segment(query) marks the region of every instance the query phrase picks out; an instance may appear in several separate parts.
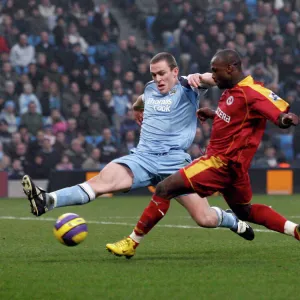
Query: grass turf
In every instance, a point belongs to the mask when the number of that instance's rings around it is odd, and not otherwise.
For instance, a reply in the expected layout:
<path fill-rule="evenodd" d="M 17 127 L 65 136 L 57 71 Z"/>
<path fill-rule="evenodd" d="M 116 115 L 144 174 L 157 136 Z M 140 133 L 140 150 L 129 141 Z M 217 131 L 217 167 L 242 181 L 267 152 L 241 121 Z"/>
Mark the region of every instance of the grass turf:
<path fill-rule="evenodd" d="M 88 205 L 58 209 L 45 215 L 46 219 L 40 218 L 26 220 L 19 218 L 30 217 L 28 203 L 23 199 L 0 200 L 0 299 L 117 299 L 261 299 L 299 299 L 300 289 L 297 280 L 299 273 L 299 258 L 300 244 L 290 237 L 270 232 L 256 232 L 256 239 L 252 242 L 245 241 L 228 230 L 222 229 L 218 230 L 191 228 L 177 228 L 185 226 L 196 227 L 183 208 L 174 201 L 168 214 L 158 227 L 153 230 L 140 246 L 135 257 L 130 260 L 113 256 L 105 250 L 105 243 L 117 241 L 130 233 L 140 214 L 149 201 L 148 197 L 116 197 L 114 198 L 102 198 Z M 97 221 L 89 223 L 89 234 L 85 242 L 78 246 L 69 248 L 57 242 L 52 233 L 52 227 L 56 218 L 66 212 L 78 213 L 88 221 Z M 275 197 L 255 196 L 253 201 L 270 205 L 297 223 L 300 219 L 300 195 Z M 216 197 L 210 199 L 210 204 L 226 207 L 220 198 Z"/>

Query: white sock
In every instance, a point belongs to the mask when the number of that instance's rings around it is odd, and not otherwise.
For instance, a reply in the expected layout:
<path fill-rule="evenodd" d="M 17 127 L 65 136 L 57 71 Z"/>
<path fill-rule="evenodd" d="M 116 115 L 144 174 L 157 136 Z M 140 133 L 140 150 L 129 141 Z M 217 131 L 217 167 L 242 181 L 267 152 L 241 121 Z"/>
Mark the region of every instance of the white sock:
<path fill-rule="evenodd" d="M 45 198 L 49 201 L 46 201 L 48 209 L 51 210 L 55 208 L 57 203 L 57 196 L 55 192 L 53 192 L 49 193 L 50 198 L 49 196 L 48 200 L 47 198 Z"/>
<path fill-rule="evenodd" d="M 285 225 L 284 226 L 284 233 L 291 236 L 295 236 L 294 233 L 295 227 L 299 224 L 294 223 L 290 221 L 286 221 Z"/>
<path fill-rule="evenodd" d="M 140 243 L 144 237 L 144 235 L 138 235 L 133 231 L 129 236 L 131 239 L 137 243 Z"/>
<path fill-rule="evenodd" d="M 96 197 L 96 195 L 94 191 L 91 187 L 87 182 L 85 182 L 78 185 L 82 188 L 83 188 L 84 191 L 88 194 L 90 201 L 94 200 Z"/>

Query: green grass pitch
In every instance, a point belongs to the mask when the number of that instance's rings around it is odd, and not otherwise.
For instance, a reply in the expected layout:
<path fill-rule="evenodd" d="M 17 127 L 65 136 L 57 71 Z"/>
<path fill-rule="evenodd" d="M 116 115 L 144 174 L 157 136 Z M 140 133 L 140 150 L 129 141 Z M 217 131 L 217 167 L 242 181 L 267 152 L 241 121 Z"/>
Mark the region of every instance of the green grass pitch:
<path fill-rule="evenodd" d="M 31 299 L 38 300 L 55 299 L 59 300 L 78 299 L 156 299 L 223 299 L 300 299 L 300 288 L 298 283 L 299 273 L 300 243 L 290 237 L 269 232 L 265 228 L 256 226 L 256 239 L 252 242 L 245 241 L 227 229 L 203 229 L 197 228 L 184 209 L 174 201 L 168 214 L 164 219 L 144 240 L 138 249 L 136 256 L 129 260 L 113 256 L 105 250 L 105 244 L 119 240 L 130 233 L 139 216 L 149 201 L 149 197 L 115 197 L 113 198 L 101 198 L 88 205 L 57 209 L 40 218 L 36 218 L 29 213 L 29 205 L 25 199 L 0 199 L 0 299 Z M 56 241 L 52 232 L 54 221 L 58 216 L 67 212 L 77 213 L 88 221 L 89 235 L 81 245 L 69 248 Z M 296 223 L 300 221 L 300 195 L 292 196 L 255 196 L 253 201 L 270 205 Z M 214 197 L 209 199 L 212 205 L 226 207 L 222 198 Z"/>

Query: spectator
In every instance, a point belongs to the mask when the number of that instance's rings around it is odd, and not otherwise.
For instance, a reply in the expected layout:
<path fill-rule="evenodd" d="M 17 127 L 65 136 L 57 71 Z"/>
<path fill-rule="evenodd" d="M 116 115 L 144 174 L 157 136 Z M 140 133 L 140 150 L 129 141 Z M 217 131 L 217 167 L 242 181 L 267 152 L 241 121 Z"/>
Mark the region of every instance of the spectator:
<path fill-rule="evenodd" d="M 9 167 L 10 163 L 10 159 L 9 156 L 6 155 L 3 150 L 3 146 L 1 142 L 0 143 L 0 171 L 7 171 Z"/>
<path fill-rule="evenodd" d="M 70 160 L 69 156 L 67 155 L 63 155 L 61 158 L 60 162 L 56 165 L 56 170 L 65 171 L 70 171 L 74 169 L 73 164 Z"/>
<path fill-rule="evenodd" d="M 48 138 L 44 138 L 42 148 L 40 152 L 38 152 L 38 155 L 42 157 L 44 166 L 45 168 L 45 174 L 47 178 L 48 178 L 52 169 L 55 168 L 56 164 L 59 162 L 60 158 L 60 154 L 56 152 L 51 143 L 51 140 Z"/>
<path fill-rule="evenodd" d="M 12 165 L 8 172 L 8 178 L 11 179 L 21 179 L 25 174 L 24 169 L 22 165 L 22 162 L 18 159 L 14 159 L 12 163 Z"/>
<path fill-rule="evenodd" d="M 71 108 L 71 111 L 70 118 L 76 119 L 77 121 L 77 126 L 79 130 L 84 130 L 84 125 L 87 115 L 87 113 L 81 111 L 81 107 L 79 103 L 74 103 Z"/>
<path fill-rule="evenodd" d="M 34 36 L 36 36 L 40 35 L 40 33 L 48 30 L 48 25 L 47 21 L 41 14 L 37 6 L 33 7 L 31 14 L 28 18 L 29 25 L 30 29 L 30 33 Z"/>
<path fill-rule="evenodd" d="M 40 37 L 41 41 L 36 45 L 35 50 L 36 53 L 45 53 L 49 60 L 51 61 L 54 55 L 54 47 L 50 44 L 49 39 L 49 35 L 47 31 L 44 31 L 40 33 Z"/>
<path fill-rule="evenodd" d="M 83 169 L 88 170 L 100 170 L 104 167 L 103 166 L 100 162 L 101 160 L 101 152 L 99 148 L 94 148 L 91 153 L 89 157 L 83 162 L 82 167 Z"/>
<path fill-rule="evenodd" d="M 28 111 L 23 114 L 22 113 L 21 121 L 21 125 L 25 125 L 28 129 L 29 133 L 35 136 L 38 131 L 39 130 L 43 128 L 43 122 L 42 115 L 38 112 L 37 111 L 37 106 L 35 102 L 31 101 L 28 105 Z"/>
<path fill-rule="evenodd" d="M 47 119 L 46 124 L 52 126 L 52 131 L 55 135 L 58 132 L 66 132 L 67 130 L 67 123 L 63 117 L 61 115 L 60 111 L 57 109 L 53 109 L 49 118 Z"/>
<path fill-rule="evenodd" d="M 109 128 L 105 128 L 102 135 L 103 137 L 103 141 L 98 144 L 97 147 L 98 148 L 100 149 L 101 153 L 102 161 L 105 163 L 107 163 L 111 161 L 118 156 L 119 153 L 117 145 L 114 141 L 111 131 Z"/>
<path fill-rule="evenodd" d="M 31 84 L 25 84 L 24 87 L 24 93 L 21 94 L 19 98 L 19 103 L 20 115 L 21 115 L 28 112 L 29 105 L 31 102 L 35 104 L 36 110 L 37 113 L 41 114 L 41 105 L 38 99 L 34 93 L 33 92 L 33 88 Z"/>
<path fill-rule="evenodd" d="M 11 100 L 9 100 L 5 102 L 4 109 L 0 115 L 0 120 L 4 120 L 7 122 L 8 126 L 8 131 L 9 133 L 13 133 L 17 131 L 17 122 L 15 112 L 15 105 L 13 101 Z"/>
<path fill-rule="evenodd" d="M 273 168 L 278 166 L 278 164 L 276 154 L 276 149 L 273 147 L 266 147 L 266 148 L 264 151 L 264 157 L 261 158 L 256 161 L 256 166 L 267 168 Z"/>
<path fill-rule="evenodd" d="M 38 130 L 36 134 L 36 138 L 30 141 L 28 145 L 28 157 L 31 162 L 35 159 L 34 158 L 37 154 L 37 153 L 41 151 L 43 145 L 44 137 L 44 131 L 42 130 Z"/>
<path fill-rule="evenodd" d="M 50 0 L 41 0 L 41 4 L 38 7 L 40 13 L 44 18 L 50 20 L 48 19 L 55 16 L 55 6 L 51 4 Z"/>
<path fill-rule="evenodd" d="M 131 153 L 131 150 L 137 146 L 136 136 L 135 131 L 130 130 L 126 132 L 125 136 L 124 141 L 121 145 L 120 150 L 121 148 L 121 151 L 120 155 L 127 155 Z"/>
<path fill-rule="evenodd" d="M 62 98 L 62 109 L 63 115 L 68 119 L 71 114 L 71 108 L 74 103 L 80 103 L 81 96 L 79 87 L 77 83 L 73 82 L 71 85 L 70 91 L 68 92 L 63 93 Z"/>
<path fill-rule="evenodd" d="M 59 47 L 63 45 L 63 39 L 66 35 L 66 24 L 63 16 L 61 16 L 57 18 L 57 20 L 55 28 L 53 30 L 53 34 L 55 38 L 55 45 Z"/>
<path fill-rule="evenodd" d="M 82 53 L 86 53 L 87 51 L 88 46 L 89 46 L 85 40 L 79 33 L 77 29 L 77 27 L 75 23 L 71 23 L 69 26 L 68 31 L 68 38 L 71 45 L 78 44 L 80 45 Z"/>
<path fill-rule="evenodd" d="M 66 141 L 66 137 L 65 132 L 61 131 L 59 131 L 56 133 L 56 137 L 54 146 L 53 146 L 57 153 L 63 153 L 68 149 L 68 145 Z"/>
<path fill-rule="evenodd" d="M 15 105 L 17 111 L 19 112 L 19 105 L 18 101 L 19 97 L 15 89 L 15 85 L 13 81 L 6 81 L 5 84 L 5 90 L 3 94 L 3 97 L 5 101 L 13 101 Z"/>
<path fill-rule="evenodd" d="M 103 91 L 103 94 L 102 99 L 100 103 L 100 107 L 101 109 L 105 114 L 108 118 L 110 126 L 114 125 L 114 115 L 115 113 L 114 104 L 111 91 L 108 89 L 107 89 Z"/>
<path fill-rule="evenodd" d="M 68 126 L 68 128 L 66 132 L 66 140 L 68 144 L 70 144 L 72 140 L 76 138 L 78 133 L 77 124 L 77 120 L 72 118 L 71 118 L 67 120 Z"/>
<path fill-rule="evenodd" d="M 136 136 L 138 137 L 139 136 L 140 128 L 138 124 L 136 123 L 134 115 L 132 110 L 128 110 L 128 111 L 125 118 L 121 123 L 120 129 L 120 133 L 122 140 L 124 140 L 128 131 L 133 131 L 135 135 Z"/>
<path fill-rule="evenodd" d="M 73 139 L 71 143 L 71 147 L 70 149 L 66 151 L 66 155 L 69 157 L 74 167 L 74 169 L 80 169 L 87 156 L 81 142 L 77 139 Z"/>
<path fill-rule="evenodd" d="M 38 69 L 36 64 L 32 63 L 28 65 L 28 76 L 35 90 L 36 90 L 37 87 L 39 82 L 42 81 L 44 73 L 39 70 Z"/>
<path fill-rule="evenodd" d="M 129 108 L 130 110 L 131 106 L 128 96 L 125 94 L 123 89 L 122 87 L 118 87 L 112 98 L 113 100 L 114 105 L 117 119 L 118 122 L 121 122 L 124 118 Z"/>
<path fill-rule="evenodd" d="M 8 81 L 16 82 L 17 80 L 17 74 L 13 71 L 11 63 L 7 62 L 4 62 L 2 66 L 2 72 L 0 75 L 0 87 L 1 91 L 4 91 L 5 89 L 5 83 Z"/>
<path fill-rule="evenodd" d="M 35 52 L 34 47 L 28 44 L 27 39 L 27 35 L 25 34 L 21 34 L 19 40 L 19 42 L 12 47 L 10 54 L 10 60 L 12 65 L 16 68 L 17 72 L 22 73 L 29 64 L 35 62 Z"/>
<path fill-rule="evenodd" d="M 29 164 L 26 168 L 26 173 L 30 175 L 32 179 L 47 179 L 48 169 L 44 162 L 43 158 L 44 157 L 40 155 L 36 155 L 33 160 L 33 162 Z"/>
<path fill-rule="evenodd" d="M 86 118 L 84 127 L 86 130 L 87 135 L 95 135 L 93 136 L 101 135 L 103 129 L 108 127 L 109 126 L 109 122 L 107 116 L 100 110 L 99 105 L 99 104 L 95 102 L 93 103 L 92 103 L 90 107 L 89 112 Z"/>
<path fill-rule="evenodd" d="M 4 119 L 0 119 L 0 141 L 1 145 L 9 144 L 11 142 L 12 138 L 12 136 L 8 129 L 8 122 Z"/>
<path fill-rule="evenodd" d="M 97 29 L 91 25 L 89 24 L 87 16 L 82 16 L 80 19 L 78 30 L 79 33 L 85 40 L 89 45 L 94 45 L 97 43 L 99 34 L 99 29 Z"/>

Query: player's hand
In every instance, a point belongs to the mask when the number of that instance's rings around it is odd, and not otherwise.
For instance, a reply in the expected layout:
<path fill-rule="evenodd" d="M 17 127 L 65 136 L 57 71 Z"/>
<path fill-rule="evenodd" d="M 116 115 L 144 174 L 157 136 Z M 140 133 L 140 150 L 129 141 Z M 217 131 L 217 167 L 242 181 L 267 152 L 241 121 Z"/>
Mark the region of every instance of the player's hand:
<path fill-rule="evenodd" d="M 201 74 L 199 73 L 194 73 L 196 74 L 192 74 L 188 75 L 187 80 L 188 78 L 188 83 L 191 87 L 198 88 L 201 84 Z"/>
<path fill-rule="evenodd" d="M 201 108 L 197 110 L 197 116 L 201 123 L 203 123 L 208 119 L 213 119 L 215 116 L 215 111 L 210 108 L 206 107 L 202 108 Z"/>
<path fill-rule="evenodd" d="M 214 86 L 216 85 L 214 79 L 213 81 L 212 74 L 210 73 L 204 73 L 202 74 L 198 73 L 194 73 L 196 74 L 192 74 L 188 75 L 188 81 L 189 85 L 195 88 L 204 87 L 208 88 L 209 87 Z"/>
<path fill-rule="evenodd" d="M 143 125 L 142 124 L 143 118 L 143 110 L 134 110 L 134 116 L 136 121 L 139 126 Z"/>
<path fill-rule="evenodd" d="M 281 121 L 282 119 L 282 124 L 287 125 L 291 125 L 295 126 L 299 124 L 299 117 L 293 113 L 288 113 L 283 115 Z"/>

